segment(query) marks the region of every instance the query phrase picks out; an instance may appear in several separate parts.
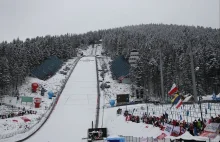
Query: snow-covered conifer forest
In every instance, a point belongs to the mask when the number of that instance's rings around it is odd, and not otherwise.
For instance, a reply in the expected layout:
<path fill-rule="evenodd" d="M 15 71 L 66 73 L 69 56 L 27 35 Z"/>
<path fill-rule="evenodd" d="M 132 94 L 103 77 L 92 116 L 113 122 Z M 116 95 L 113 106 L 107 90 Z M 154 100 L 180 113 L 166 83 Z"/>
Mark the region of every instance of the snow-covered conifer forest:
<path fill-rule="evenodd" d="M 29 75 L 30 71 L 51 55 L 55 55 L 61 59 L 65 60 L 75 56 L 77 56 L 77 48 L 84 47 L 85 45 L 94 44 L 102 38 L 103 46 L 107 54 L 113 58 L 117 55 L 117 49 L 122 47 L 122 54 L 127 58 L 132 49 L 137 49 L 140 54 L 140 58 L 137 68 L 131 68 L 130 73 L 130 78 L 140 86 L 147 86 L 148 93 L 159 95 L 160 94 L 160 71 L 159 67 L 160 61 L 160 50 L 162 52 L 164 87 L 167 93 L 174 82 L 178 84 L 179 90 L 185 94 L 189 93 L 192 94 L 192 83 L 190 65 L 189 48 L 192 48 L 194 60 L 196 80 L 198 93 L 202 95 L 212 94 L 213 91 L 218 92 L 220 91 L 220 30 L 216 29 L 200 27 L 156 24 L 148 24 L 146 25 L 139 25 L 122 27 L 118 28 L 93 31 L 83 34 L 68 34 L 57 36 L 50 35 L 43 37 L 29 38 L 24 41 L 15 38 L 11 43 L 5 42 L 0 43 L 0 95 L 2 96 L 11 93 L 24 81 L 25 77 Z M 136 80 L 137 76 L 142 78 L 138 81 Z"/>

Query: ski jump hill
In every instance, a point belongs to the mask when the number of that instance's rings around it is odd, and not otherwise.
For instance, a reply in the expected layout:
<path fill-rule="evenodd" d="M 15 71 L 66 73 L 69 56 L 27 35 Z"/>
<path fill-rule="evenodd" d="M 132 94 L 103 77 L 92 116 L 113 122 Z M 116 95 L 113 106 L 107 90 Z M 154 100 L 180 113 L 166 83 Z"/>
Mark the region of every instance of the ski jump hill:
<path fill-rule="evenodd" d="M 35 142 L 39 141 L 46 142 L 71 142 L 75 141 L 77 142 L 82 141 L 82 137 L 87 137 L 87 131 L 91 126 L 91 122 L 96 120 L 97 95 L 97 74 L 96 61 L 95 57 L 89 56 L 91 57 L 82 57 L 77 64 L 70 77 L 58 101 L 58 102 L 49 118 L 45 124 L 32 136 L 25 141 L 30 142 Z"/>

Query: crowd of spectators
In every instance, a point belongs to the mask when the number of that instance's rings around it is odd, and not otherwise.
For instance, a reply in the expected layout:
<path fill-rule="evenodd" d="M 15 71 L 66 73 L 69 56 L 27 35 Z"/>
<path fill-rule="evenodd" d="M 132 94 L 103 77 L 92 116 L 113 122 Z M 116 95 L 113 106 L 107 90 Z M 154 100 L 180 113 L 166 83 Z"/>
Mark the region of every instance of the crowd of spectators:
<path fill-rule="evenodd" d="M 123 115 L 126 117 L 126 121 L 130 121 L 138 123 L 143 122 L 141 123 L 151 124 L 155 127 L 159 127 L 162 131 L 164 129 L 164 125 L 165 123 L 168 124 L 175 126 L 179 126 L 190 133 L 191 135 L 196 136 L 200 135 L 204 130 L 207 124 L 212 123 L 220 123 L 220 115 L 214 118 L 215 117 L 211 117 L 209 120 L 203 119 L 203 121 L 200 119 L 196 119 L 192 122 L 186 122 L 185 120 L 179 121 L 181 120 L 170 119 L 168 118 L 168 114 L 166 113 L 159 117 L 155 116 L 151 116 L 145 112 L 142 116 L 137 116 L 133 115 L 135 110 L 135 109 L 129 113 L 129 111 L 127 110 L 125 110 Z M 122 113 L 122 109 L 118 109 L 117 114 L 121 114 Z"/>
<path fill-rule="evenodd" d="M 21 108 L 20 107 L 16 108 L 13 106 L 11 106 L 10 110 L 14 110 L 13 109 L 17 111 L 8 111 L 4 113 L 1 113 L 0 115 L 0 119 L 4 119 L 11 118 L 19 116 L 23 116 L 29 114 L 36 114 L 37 112 L 38 111 L 29 110 L 28 111 L 25 107 Z"/>

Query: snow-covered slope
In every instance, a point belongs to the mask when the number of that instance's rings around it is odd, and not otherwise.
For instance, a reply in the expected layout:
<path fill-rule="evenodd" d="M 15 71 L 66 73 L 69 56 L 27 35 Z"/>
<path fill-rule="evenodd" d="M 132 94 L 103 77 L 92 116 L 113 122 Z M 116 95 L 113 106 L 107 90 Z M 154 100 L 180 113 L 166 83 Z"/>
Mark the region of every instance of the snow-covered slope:
<path fill-rule="evenodd" d="M 42 142 L 71 142 L 75 141 L 76 142 L 80 142 L 83 137 L 87 137 L 87 129 L 91 126 L 91 122 L 95 120 L 96 105 L 97 95 L 97 85 L 96 70 L 95 57 L 83 57 L 78 63 L 64 89 L 56 106 L 53 112 L 48 120 L 40 130 L 29 139 L 28 138 L 27 142 L 36 142 L 40 140 Z"/>
<path fill-rule="evenodd" d="M 27 77 L 22 85 L 18 87 L 20 95 L 21 96 L 39 97 L 43 100 L 42 101 L 39 109 L 34 107 L 34 103 L 21 103 L 19 98 L 18 102 L 16 97 L 9 96 L 5 96 L 4 99 L 4 103 L 8 105 L 8 107 L 4 106 L 5 105 L 0 106 L 0 115 L 7 115 L 13 112 L 15 114 L 16 114 L 23 111 L 23 107 L 26 111 L 30 110 L 38 112 L 35 114 L 24 114 L 23 116 L 31 120 L 28 122 L 23 121 L 21 116 L 16 116 L 4 119 L 0 119 L 0 141 L 11 141 L 13 142 L 19 139 L 26 137 L 30 134 L 30 131 L 34 131 L 36 127 L 37 129 L 44 118 L 46 112 L 47 114 L 50 110 L 49 109 L 54 99 L 49 99 L 47 93 L 49 91 L 53 91 L 56 96 L 65 81 L 67 76 L 71 73 L 71 70 L 74 66 L 77 58 L 74 58 L 69 60 L 63 64 L 62 68 L 53 76 L 47 80 L 43 81 L 36 78 L 31 77 Z M 31 88 L 31 84 L 35 82 L 39 84 L 39 85 L 44 87 L 47 91 L 44 96 L 41 96 L 40 91 L 39 89 L 36 93 L 32 93 Z M 66 75 L 60 73 L 61 70 L 62 72 L 65 68 L 69 68 L 70 69 L 66 71 Z M 13 105 L 13 108 L 10 107 Z"/>

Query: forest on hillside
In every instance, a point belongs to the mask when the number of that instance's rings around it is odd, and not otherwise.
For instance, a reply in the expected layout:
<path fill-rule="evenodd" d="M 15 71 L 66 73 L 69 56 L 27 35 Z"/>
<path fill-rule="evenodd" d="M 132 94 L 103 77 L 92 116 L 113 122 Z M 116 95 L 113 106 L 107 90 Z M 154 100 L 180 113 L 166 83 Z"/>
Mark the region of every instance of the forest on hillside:
<path fill-rule="evenodd" d="M 50 36 L 50 35 L 43 37 L 38 37 L 30 39 L 28 37 L 24 42 L 18 39 L 14 39 L 11 43 L 4 41 L 0 44 L 0 96 L 8 95 L 13 95 L 12 93 L 16 91 L 18 86 L 22 84 L 26 76 L 30 75 L 30 71 L 39 65 L 50 56 L 56 56 L 64 61 L 71 58 L 76 56 L 77 51 L 75 50 L 82 45 L 87 45 L 92 44 L 93 39 L 88 39 L 89 37 L 93 38 L 96 32 L 93 32 L 91 37 L 91 33 L 83 34 L 81 35 L 69 34 L 58 36 Z"/>
<path fill-rule="evenodd" d="M 137 77 L 141 77 L 141 81 L 140 85 L 148 89 L 148 95 L 161 95 L 160 78 L 160 70 L 159 66 L 160 62 L 160 50 L 162 54 L 163 68 L 164 88 L 166 95 L 173 83 L 176 83 L 179 89 L 181 94 L 193 94 L 192 85 L 192 77 L 191 77 L 189 49 L 191 47 L 193 52 L 197 90 L 199 95 L 205 95 L 214 93 L 220 93 L 220 33 L 219 29 L 214 29 L 201 27 L 185 26 L 172 25 L 154 24 L 147 25 L 129 26 L 121 28 L 106 30 L 103 36 L 103 44 L 106 50 L 113 56 L 117 54 L 117 48 L 122 47 L 122 53 L 126 58 L 131 49 L 136 49 L 139 51 L 140 57 L 137 68 L 132 68 L 130 74 L 134 82 L 138 82 Z"/>
<path fill-rule="evenodd" d="M 52 55 L 58 56 L 60 59 L 65 60 L 76 56 L 77 48 L 91 44 L 93 44 L 102 39 L 104 49 L 113 59 L 117 54 L 117 49 L 122 48 L 122 54 L 127 58 L 132 49 L 137 49 L 140 54 L 140 58 L 137 68 L 131 68 L 130 72 L 130 76 L 133 82 L 139 83 L 139 86 L 144 86 L 148 91 L 148 95 L 152 95 L 155 94 L 159 96 L 161 95 L 160 80 L 159 55 L 161 50 L 162 55 L 164 84 L 165 92 L 168 92 L 173 83 L 177 84 L 181 93 L 185 94 L 189 93 L 192 94 L 192 84 L 189 53 L 189 47 L 191 47 L 193 51 L 197 88 L 199 95 L 205 95 L 214 93 L 220 93 L 220 40 L 219 29 L 206 28 L 201 27 L 155 24 L 148 24 L 146 25 L 141 25 L 129 26 L 111 29 L 95 31 L 77 35 L 78 34 L 69 34 L 57 36 L 53 36 L 37 37 L 23 41 L 16 39 L 9 43 L 5 42 L 0 43 L 0 95 L 5 95 L 11 91 L 16 89 L 24 80 L 31 70 Z M 137 77 L 141 77 L 141 81 L 137 81 Z"/>

